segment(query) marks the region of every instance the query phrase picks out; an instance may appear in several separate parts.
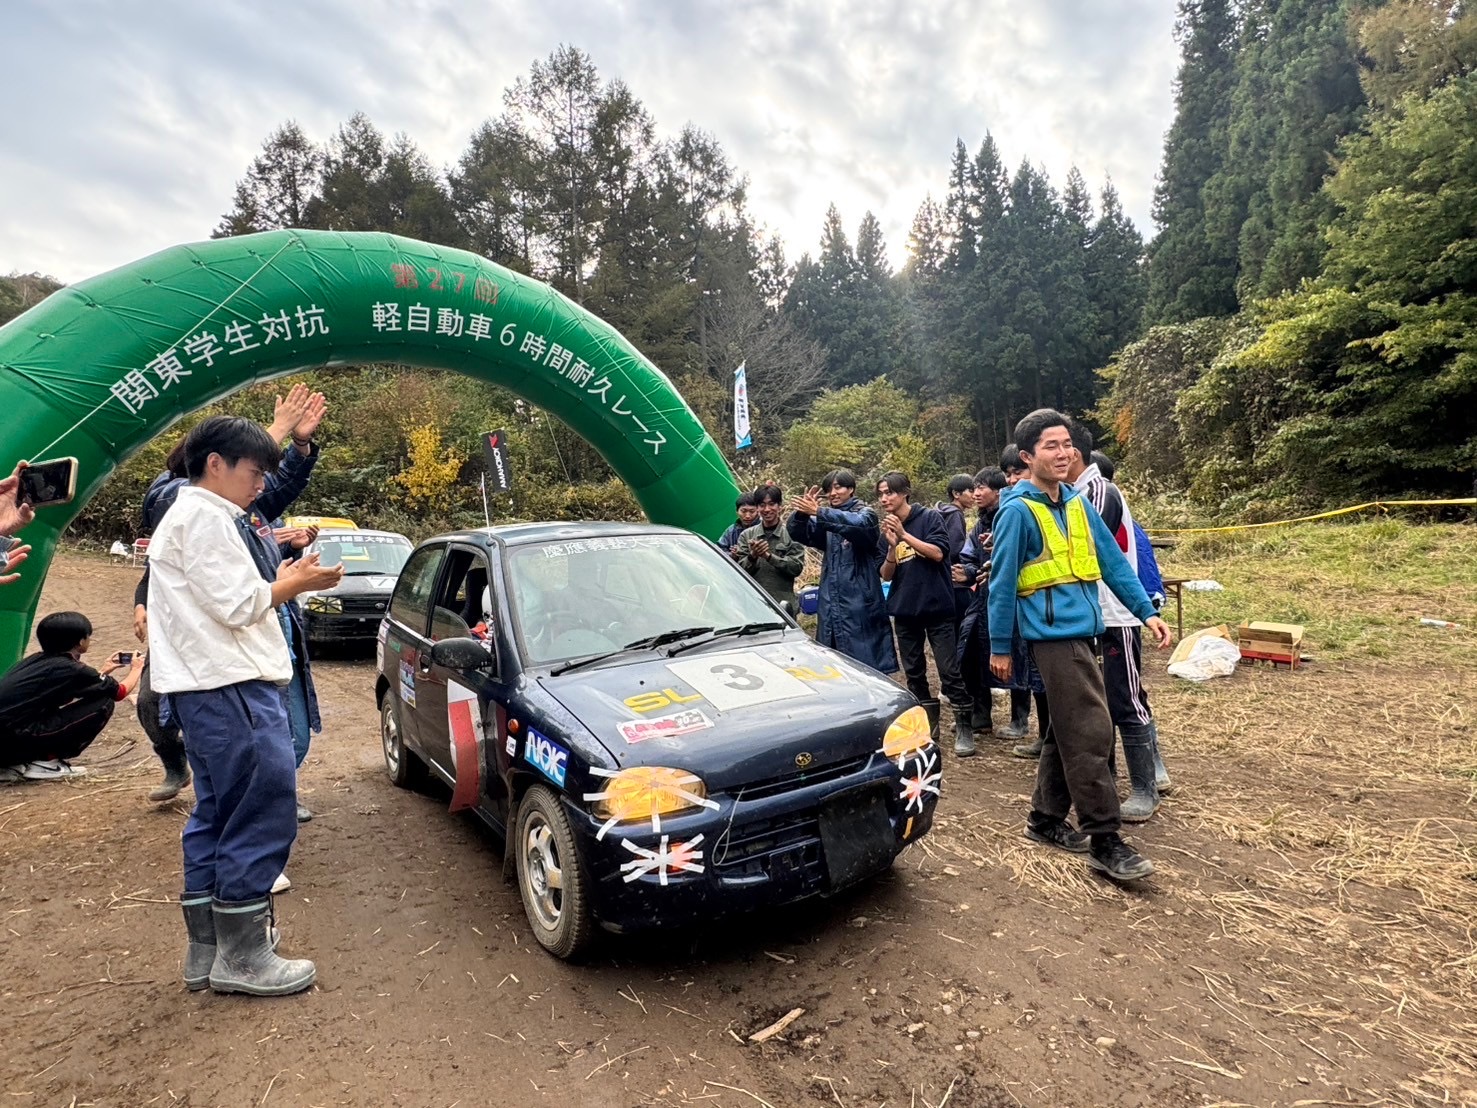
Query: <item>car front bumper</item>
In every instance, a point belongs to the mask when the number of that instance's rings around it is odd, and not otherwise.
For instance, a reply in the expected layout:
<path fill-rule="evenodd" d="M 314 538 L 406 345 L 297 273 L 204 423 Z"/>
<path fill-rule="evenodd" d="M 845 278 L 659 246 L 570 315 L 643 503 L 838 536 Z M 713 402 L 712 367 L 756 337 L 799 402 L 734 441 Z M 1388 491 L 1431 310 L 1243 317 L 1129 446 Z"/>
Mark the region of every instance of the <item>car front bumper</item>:
<path fill-rule="evenodd" d="M 606 929 L 621 932 L 677 925 L 836 892 L 886 869 L 903 849 L 929 832 L 937 800 L 942 754 L 934 745 L 904 760 L 904 767 L 876 752 L 850 774 L 752 799 L 739 793 L 714 795 L 719 808 L 665 818 L 656 832 L 648 822 L 616 824 L 601 835 L 602 822 L 572 803 L 568 810 L 592 886 L 594 915 Z M 907 781 L 926 782 L 909 794 Z"/>
<path fill-rule="evenodd" d="M 382 611 L 362 614 L 352 613 L 333 613 L 308 611 L 304 613 L 307 637 L 310 642 L 371 642 L 376 639 L 379 627 L 385 615 Z"/>

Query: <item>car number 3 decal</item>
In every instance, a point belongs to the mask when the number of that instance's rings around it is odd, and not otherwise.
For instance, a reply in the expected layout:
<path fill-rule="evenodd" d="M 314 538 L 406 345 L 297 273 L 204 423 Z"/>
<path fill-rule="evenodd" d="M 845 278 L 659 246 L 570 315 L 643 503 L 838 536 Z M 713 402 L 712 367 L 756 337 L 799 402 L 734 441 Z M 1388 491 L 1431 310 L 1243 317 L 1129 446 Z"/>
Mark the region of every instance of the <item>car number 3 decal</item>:
<path fill-rule="evenodd" d="M 710 667 L 710 672 L 719 678 L 727 688 L 743 692 L 757 691 L 765 685 L 762 678 L 750 672 L 742 666 L 730 664 L 722 664 Z"/>
<path fill-rule="evenodd" d="M 667 663 L 668 670 L 699 693 L 718 710 L 722 711 L 817 695 L 815 690 L 779 666 L 752 652 L 689 658 Z"/>

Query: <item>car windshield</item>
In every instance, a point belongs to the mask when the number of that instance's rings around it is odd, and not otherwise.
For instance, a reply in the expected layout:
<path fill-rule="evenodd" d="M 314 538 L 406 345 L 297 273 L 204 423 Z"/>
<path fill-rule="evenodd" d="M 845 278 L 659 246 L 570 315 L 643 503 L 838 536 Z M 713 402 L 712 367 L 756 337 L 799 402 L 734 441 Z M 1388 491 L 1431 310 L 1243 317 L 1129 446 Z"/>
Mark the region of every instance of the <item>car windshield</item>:
<path fill-rule="evenodd" d="M 320 554 L 321 565 L 329 567 L 343 564 L 346 576 L 396 576 L 412 551 L 412 545 L 406 537 L 396 534 L 376 534 L 352 533 L 320 537 L 310 549 Z"/>
<path fill-rule="evenodd" d="M 731 560 L 695 536 L 680 534 L 618 536 L 512 547 L 505 562 L 512 601 L 528 664 L 550 664 L 619 649 L 635 641 L 696 627 L 726 628 L 783 619 Z"/>

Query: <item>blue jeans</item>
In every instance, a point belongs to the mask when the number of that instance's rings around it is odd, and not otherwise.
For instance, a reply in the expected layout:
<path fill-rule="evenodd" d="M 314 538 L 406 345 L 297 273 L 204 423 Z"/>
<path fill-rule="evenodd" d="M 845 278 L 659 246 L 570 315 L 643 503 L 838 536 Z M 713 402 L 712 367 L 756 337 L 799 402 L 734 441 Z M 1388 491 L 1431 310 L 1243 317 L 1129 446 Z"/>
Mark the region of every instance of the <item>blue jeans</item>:
<path fill-rule="evenodd" d="M 293 675 L 290 685 L 283 691 L 285 704 L 289 720 L 296 767 L 300 767 L 307 756 L 311 739 L 311 732 L 305 682 L 302 669 L 294 664 Z"/>
<path fill-rule="evenodd" d="M 285 866 L 296 835 L 296 775 L 282 689 L 264 681 L 248 681 L 215 690 L 173 694 L 173 704 L 185 734 L 186 753 L 194 776 L 196 804 L 182 834 L 185 890 L 211 893 L 219 900 L 241 902 L 264 898 Z"/>

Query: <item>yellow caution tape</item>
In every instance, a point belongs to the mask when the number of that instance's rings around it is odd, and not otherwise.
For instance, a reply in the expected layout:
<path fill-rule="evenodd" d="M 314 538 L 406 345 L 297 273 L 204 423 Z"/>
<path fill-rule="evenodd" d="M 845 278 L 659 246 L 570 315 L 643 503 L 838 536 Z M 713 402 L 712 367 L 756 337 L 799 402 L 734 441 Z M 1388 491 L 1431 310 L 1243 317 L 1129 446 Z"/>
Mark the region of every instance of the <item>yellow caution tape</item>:
<path fill-rule="evenodd" d="M 1407 507 L 1463 506 L 1477 506 L 1477 498 L 1439 500 L 1375 501 L 1321 513 L 1275 521 L 1227 526 L 1196 528 L 1167 528 L 1145 527 L 1146 532 L 1153 534 L 1181 534 L 1229 532 L 1274 527 L 1332 518 L 1371 509 L 1387 512 L 1390 508 Z"/>

